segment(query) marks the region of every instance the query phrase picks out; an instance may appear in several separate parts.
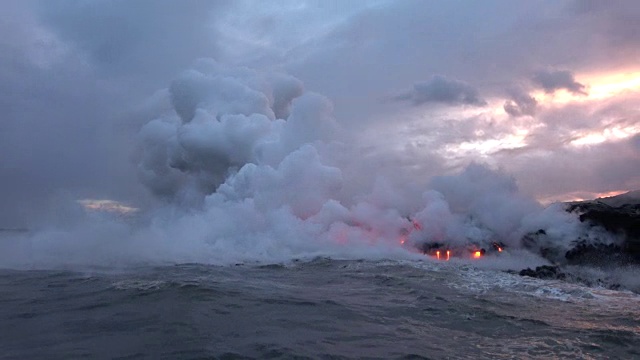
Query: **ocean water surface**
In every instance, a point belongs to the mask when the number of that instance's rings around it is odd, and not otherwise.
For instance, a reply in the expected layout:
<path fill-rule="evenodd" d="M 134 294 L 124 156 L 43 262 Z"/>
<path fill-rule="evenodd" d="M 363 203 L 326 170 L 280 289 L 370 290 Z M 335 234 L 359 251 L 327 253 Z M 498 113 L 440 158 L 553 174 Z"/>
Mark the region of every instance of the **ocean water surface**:
<path fill-rule="evenodd" d="M 307 261 L 294 261 L 286 264 L 217 266 L 195 264 L 63 270 L 0 270 L 0 358 L 5 359 L 212 359 L 279 358 L 348 359 L 352 358 L 445 359 L 623 359 L 640 358 L 640 297 L 632 292 L 591 288 L 566 282 L 526 278 L 496 270 L 480 269 L 467 264 L 406 260 L 337 260 L 318 258 Z"/>

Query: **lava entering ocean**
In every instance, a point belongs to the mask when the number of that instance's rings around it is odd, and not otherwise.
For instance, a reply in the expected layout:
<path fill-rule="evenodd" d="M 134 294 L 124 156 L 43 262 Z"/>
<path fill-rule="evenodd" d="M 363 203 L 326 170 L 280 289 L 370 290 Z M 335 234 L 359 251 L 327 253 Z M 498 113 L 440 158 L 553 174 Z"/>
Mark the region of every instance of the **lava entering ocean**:
<path fill-rule="evenodd" d="M 135 214 L 136 220 L 58 210 L 61 215 L 72 214 L 60 225 L 44 226 L 26 236 L 24 241 L 0 244 L 0 260 L 6 265 L 53 266 L 57 265 L 153 262 L 195 262 L 221 264 L 249 262 L 276 262 L 321 255 L 352 258 L 414 257 L 419 252 L 444 261 L 457 258 L 479 259 L 500 254 L 505 249 L 527 249 L 552 261 L 560 261 L 576 239 L 612 243 L 608 235 L 584 224 L 560 205 L 544 206 L 521 193 L 512 177 L 484 165 L 472 163 L 456 174 L 433 177 L 429 180 L 403 175 L 398 166 L 363 156 L 358 139 L 349 137 L 334 116 L 331 102 L 320 95 L 306 92 L 298 79 L 284 74 L 268 74 L 245 68 L 234 68 L 204 59 L 182 75 L 160 94 L 164 97 L 148 122 L 139 130 L 135 160 L 140 180 L 162 205 Z"/>

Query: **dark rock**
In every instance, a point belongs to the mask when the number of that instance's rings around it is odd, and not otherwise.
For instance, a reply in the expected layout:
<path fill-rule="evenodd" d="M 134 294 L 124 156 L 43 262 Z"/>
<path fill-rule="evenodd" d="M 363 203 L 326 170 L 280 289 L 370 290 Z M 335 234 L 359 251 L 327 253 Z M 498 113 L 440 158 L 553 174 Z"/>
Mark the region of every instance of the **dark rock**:
<path fill-rule="evenodd" d="M 609 279 L 602 279 L 600 278 L 590 279 L 586 277 L 577 276 L 573 276 L 568 279 L 573 282 L 578 283 L 585 285 L 589 287 L 598 287 L 605 288 L 611 290 L 619 290 L 623 287 L 618 283 L 613 282 Z"/>
<path fill-rule="evenodd" d="M 569 205 L 567 209 L 570 212 L 576 212 L 580 214 L 579 217 L 581 222 L 589 222 L 594 225 L 601 226 L 610 232 L 618 233 L 626 235 L 631 238 L 640 239 L 640 204 L 626 204 L 618 207 L 614 207 L 600 202 L 587 202 Z"/>
<path fill-rule="evenodd" d="M 541 266 L 534 269 L 523 269 L 518 275 L 533 277 L 541 279 L 558 279 L 590 286 L 602 287 L 615 290 L 624 288 L 616 277 L 610 277 L 608 272 L 602 272 L 600 276 L 592 276 L 590 272 L 585 272 L 581 270 L 594 266 L 604 269 L 623 265 L 640 264 L 640 192 L 635 192 L 616 197 L 567 204 L 566 210 L 577 215 L 582 223 L 596 231 L 590 233 L 589 238 L 577 238 L 573 241 L 569 250 L 562 248 L 551 239 L 543 229 L 525 235 L 522 240 L 524 247 L 539 254 L 559 266 Z M 615 235 L 613 240 L 609 234 Z"/>
<path fill-rule="evenodd" d="M 640 204 L 625 204 L 620 206 L 614 207 L 601 202 L 583 202 L 572 204 L 568 206 L 567 211 L 579 213 L 579 220 L 594 226 L 599 226 L 611 233 L 618 235 L 622 240 L 621 244 L 612 246 L 600 244 L 588 245 L 578 242 L 576 248 L 567 253 L 567 259 L 589 253 L 609 256 L 614 253 L 620 254 L 625 260 L 640 261 Z"/>
<path fill-rule="evenodd" d="M 522 243 L 525 248 L 555 263 L 561 261 L 563 257 L 563 250 L 559 249 L 557 244 L 547 237 L 546 231 L 540 228 L 538 231 L 526 234 L 522 239 Z"/>
<path fill-rule="evenodd" d="M 623 288 L 620 284 L 607 278 L 595 278 L 587 276 L 581 276 L 571 272 L 571 268 L 565 268 L 565 273 L 560 266 L 546 266 L 540 266 L 533 269 L 529 268 L 519 271 L 519 272 L 511 270 L 507 271 L 507 273 L 547 280 L 563 280 L 574 283 L 578 283 L 590 287 L 597 287 L 606 288 L 612 290 L 619 290 Z"/>
<path fill-rule="evenodd" d="M 562 280 L 566 278 L 566 274 L 562 273 L 558 266 L 552 266 L 545 265 L 534 268 L 536 270 L 529 268 L 520 271 L 519 274 L 521 276 L 526 276 L 543 279 L 560 279 Z"/>
<path fill-rule="evenodd" d="M 574 265 L 592 265 L 604 267 L 611 265 L 617 265 L 633 263 L 635 260 L 633 255 L 629 253 L 621 246 L 617 244 L 589 243 L 584 240 L 581 240 L 576 242 L 573 248 L 566 252 L 565 257 L 568 263 Z"/>
<path fill-rule="evenodd" d="M 554 263 L 578 265 L 592 265 L 599 266 L 622 265 L 633 263 L 640 263 L 640 204 L 635 203 L 612 206 L 600 201 L 587 201 L 567 204 L 566 211 L 576 213 L 580 221 L 591 227 L 600 228 L 604 236 L 599 237 L 595 231 L 596 236 L 588 239 L 578 238 L 573 241 L 572 246 L 569 250 L 560 248 L 558 244 L 548 237 L 544 229 L 524 235 L 521 241 L 524 247 L 538 254 Z M 606 233 L 613 234 L 617 238 L 616 243 L 611 243 L 611 239 Z"/>
<path fill-rule="evenodd" d="M 623 287 L 620 284 L 616 283 L 612 284 L 611 284 L 607 286 L 608 289 L 613 290 L 619 290 Z"/>
<path fill-rule="evenodd" d="M 421 250 L 424 252 L 428 252 L 432 250 L 442 249 L 445 248 L 445 244 L 437 242 L 425 242 L 420 245 Z"/>

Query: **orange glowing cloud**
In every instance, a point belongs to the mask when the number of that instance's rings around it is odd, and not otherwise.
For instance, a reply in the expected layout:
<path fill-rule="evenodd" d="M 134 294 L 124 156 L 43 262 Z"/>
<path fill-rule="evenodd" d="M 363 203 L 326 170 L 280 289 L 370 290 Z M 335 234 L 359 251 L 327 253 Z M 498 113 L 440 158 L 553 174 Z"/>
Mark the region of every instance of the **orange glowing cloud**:
<path fill-rule="evenodd" d="M 550 94 L 542 91 L 537 91 L 532 94 L 541 104 L 552 105 L 558 104 L 558 105 L 576 102 L 587 102 L 597 100 L 603 100 L 631 92 L 640 92 L 640 71 L 634 70 L 633 71 L 615 72 L 576 75 L 576 77 L 582 83 L 587 84 L 587 94 L 585 95 L 572 93 L 565 90 L 560 90 Z"/>

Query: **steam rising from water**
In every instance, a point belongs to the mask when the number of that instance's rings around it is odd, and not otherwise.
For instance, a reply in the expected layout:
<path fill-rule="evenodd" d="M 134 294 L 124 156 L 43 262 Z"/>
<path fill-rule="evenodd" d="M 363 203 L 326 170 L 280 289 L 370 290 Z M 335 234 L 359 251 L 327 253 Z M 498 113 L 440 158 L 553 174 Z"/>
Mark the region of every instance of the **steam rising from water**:
<path fill-rule="evenodd" d="M 544 207 L 519 193 L 512 177 L 478 164 L 470 164 L 461 174 L 434 178 L 429 189 L 413 191 L 424 179 L 407 179 L 404 187 L 394 187 L 384 174 L 394 174 L 394 168 L 377 169 L 373 186 L 345 186 L 366 181 L 354 171 L 344 171 L 361 161 L 332 114 L 332 102 L 320 95 L 304 92 L 301 81 L 285 74 L 265 74 L 245 68 L 229 68 L 205 59 L 173 82 L 166 93 L 174 110 L 148 122 L 139 131 L 137 157 L 140 181 L 166 204 L 131 221 L 104 214 L 72 212 L 65 223 L 43 228 L 17 239 L 0 243 L 0 266 L 104 265 L 167 262 L 197 262 L 219 264 L 242 262 L 276 262 L 315 256 L 358 258 L 419 258 L 415 245 L 426 242 L 446 242 L 456 245 L 501 241 L 513 248 L 520 248 L 522 235 L 542 229 L 546 230 L 548 245 L 566 249 L 571 241 L 588 234 L 574 215 L 568 214 L 559 206 Z M 414 230 L 413 220 L 422 226 Z"/>

